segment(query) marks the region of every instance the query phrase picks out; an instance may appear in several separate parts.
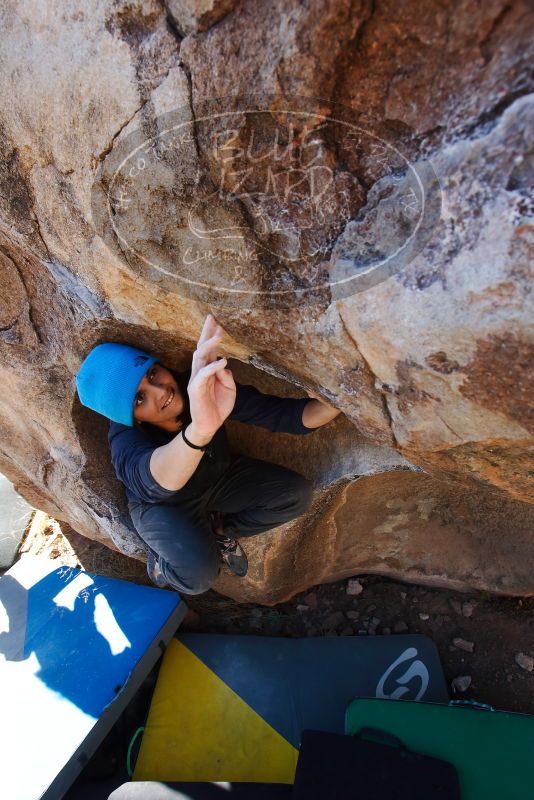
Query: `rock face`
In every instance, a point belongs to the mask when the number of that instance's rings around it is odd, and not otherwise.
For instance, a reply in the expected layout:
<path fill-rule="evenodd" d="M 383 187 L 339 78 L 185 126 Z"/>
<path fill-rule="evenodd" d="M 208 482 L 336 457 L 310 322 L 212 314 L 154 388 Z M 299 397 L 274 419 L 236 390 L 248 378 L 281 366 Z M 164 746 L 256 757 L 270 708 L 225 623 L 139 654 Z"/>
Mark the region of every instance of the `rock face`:
<path fill-rule="evenodd" d="M 0 265 L 3 287 L 0 309 L 0 469 L 31 504 L 70 524 L 80 533 L 140 558 L 144 553 L 131 527 L 121 486 L 112 473 L 106 441 L 107 421 L 79 405 L 73 377 L 86 354 L 98 341 L 123 341 L 154 352 L 172 368 L 187 365 L 207 312 L 211 310 L 229 334 L 223 344 L 237 380 L 298 398 L 313 389 L 344 413 L 326 427 L 301 438 L 228 423 L 235 449 L 291 466 L 315 481 L 315 504 L 304 517 L 248 543 L 250 571 L 245 582 L 224 575 L 216 589 L 236 598 L 274 603 L 314 584 L 361 572 L 376 572 L 419 582 L 518 594 L 533 593 L 532 483 L 532 309 L 529 269 L 534 238 L 532 185 L 532 6 L 527 2 L 381 4 L 340 0 L 310 2 L 103 0 L 89 10 L 83 2 L 36 4 L 29 1 L 3 5 L 0 80 L 5 103 L 0 115 Z"/>

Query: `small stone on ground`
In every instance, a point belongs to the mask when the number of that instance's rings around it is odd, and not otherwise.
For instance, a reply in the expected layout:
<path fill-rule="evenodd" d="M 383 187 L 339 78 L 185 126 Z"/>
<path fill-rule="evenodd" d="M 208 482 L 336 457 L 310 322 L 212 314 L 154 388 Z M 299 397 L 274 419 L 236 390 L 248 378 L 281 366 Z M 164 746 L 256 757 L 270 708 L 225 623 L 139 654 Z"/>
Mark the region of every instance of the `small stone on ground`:
<path fill-rule="evenodd" d="M 534 671 L 534 658 L 524 653 L 521 652 L 515 655 L 515 660 L 518 665 L 523 669 L 529 672 Z"/>
<path fill-rule="evenodd" d="M 451 685 L 454 692 L 466 692 L 470 686 L 472 682 L 471 676 L 459 676 L 454 678 Z"/>
<path fill-rule="evenodd" d="M 476 605 L 474 602 L 468 601 L 469 602 L 464 602 L 462 605 L 462 613 L 464 617 L 469 618 L 472 616 L 474 609 Z"/>
<path fill-rule="evenodd" d="M 393 629 L 395 633 L 404 633 L 408 631 L 408 625 L 403 621 L 399 621 L 394 624 Z"/>
<path fill-rule="evenodd" d="M 323 625 L 326 628 L 335 628 L 342 624 L 346 621 L 345 616 L 342 611 L 337 611 L 329 614 L 325 619 Z"/>
<path fill-rule="evenodd" d="M 349 595 L 355 596 L 360 595 L 363 591 L 363 587 L 358 578 L 353 578 L 348 580 L 346 592 Z"/>
<path fill-rule="evenodd" d="M 453 638 L 453 645 L 457 648 L 462 650 L 466 652 L 473 653 L 475 647 L 474 643 L 459 637 Z"/>

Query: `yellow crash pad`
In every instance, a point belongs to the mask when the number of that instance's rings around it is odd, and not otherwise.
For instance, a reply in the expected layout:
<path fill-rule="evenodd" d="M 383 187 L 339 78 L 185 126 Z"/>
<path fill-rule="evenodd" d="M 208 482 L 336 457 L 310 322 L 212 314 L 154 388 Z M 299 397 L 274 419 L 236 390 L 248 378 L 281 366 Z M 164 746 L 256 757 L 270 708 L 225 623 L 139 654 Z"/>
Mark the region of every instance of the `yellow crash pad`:
<path fill-rule="evenodd" d="M 181 642 L 174 638 L 167 648 L 158 678 L 134 775 L 134 780 L 183 781 L 208 781 L 293 783 L 299 751 L 287 741 L 235 692 Z M 178 730 L 178 737 L 172 734 Z"/>

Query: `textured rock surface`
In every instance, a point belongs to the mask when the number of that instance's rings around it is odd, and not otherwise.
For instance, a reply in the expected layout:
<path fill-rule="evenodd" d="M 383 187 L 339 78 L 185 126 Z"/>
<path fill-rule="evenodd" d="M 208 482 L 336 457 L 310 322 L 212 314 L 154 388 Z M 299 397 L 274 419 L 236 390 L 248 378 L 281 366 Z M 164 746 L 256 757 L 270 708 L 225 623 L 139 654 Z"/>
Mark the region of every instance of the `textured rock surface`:
<path fill-rule="evenodd" d="M 226 15 L 235 6 L 235 0 L 168 0 L 167 5 L 171 19 L 181 35 L 201 32 L 210 28 Z"/>
<path fill-rule="evenodd" d="M 236 597 L 274 602 L 310 585 L 366 570 L 423 582 L 522 594 L 533 593 L 534 540 L 528 529 L 532 451 L 532 310 L 528 269 L 534 237 L 532 183 L 532 11 L 529 2 L 448 3 L 294 2 L 144 2 L 48 3 L 45 9 L 25 0 L 3 3 L 1 18 L 0 89 L 9 100 L 0 113 L 0 266 L 3 284 L 0 308 L 0 469 L 32 505 L 68 522 L 79 532 L 133 554 L 142 553 L 131 530 L 120 485 L 112 475 L 106 444 L 107 422 L 78 405 L 73 377 L 88 349 L 101 340 L 127 341 L 155 352 L 172 367 L 186 364 L 208 309 L 224 324 L 237 380 L 248 378 L 262 389 L 303 396 L 306 388 L 318 391 L 344 414 L 303 441 L 233 424 L 230 431 L 236 447 L 286 464 L 312 477 L 318 490 L 310 514 L 249 544 L 251 571 L 245 583 L 221 578 L 220 590 Z M 316 158 L 331 179 L 315 204 L 278 192 L 261 192 L 264 166 L 278 163 L 270 148 L 274 123 L 290 138 L 288 104 L 310 121 Z M 138 182 L 119 169 L 136 142 L 163 142 L 177 108 L 184 138 L 153 160 Z M 259 109 L 245 195 L 238 160 L 227 159 L 251 142 L 249 119 L 242 114 L 254 98 Z M 331 117 L 360 131 L 350 146 L 320 122 Z M 216 149 L 217 112 L 232 112 L 232 139 Z M 402 239 L 412 243 L 383 271 L 365 270 L 372 261 L 394 251 Z M 416 231 L 412 209 L 426 199 L 430 211 Z M 301 121 L 294 126 L 300 154 L 309 142 Z M 232 235 L 232 254 L 246 271 L 235 271 L 226 246 Z M 186 260 L 194 239 L 202 258 Z M 415 176 L 427 176 L 419 197 Z"/>

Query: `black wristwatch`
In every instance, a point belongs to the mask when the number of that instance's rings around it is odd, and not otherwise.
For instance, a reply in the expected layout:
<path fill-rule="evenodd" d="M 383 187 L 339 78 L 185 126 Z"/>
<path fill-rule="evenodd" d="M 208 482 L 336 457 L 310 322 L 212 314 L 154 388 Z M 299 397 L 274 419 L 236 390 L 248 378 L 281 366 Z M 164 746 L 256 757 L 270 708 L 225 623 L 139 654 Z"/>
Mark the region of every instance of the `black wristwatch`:
<path fill-rule="evenodd" d="M 187 439 L 185 433 L 185 427 L 182 431 L 182 435 L 183 439 L 188 445 L 194 449 L 201 450 L 207 453 L 208 457 L 212 457 L 213 454 L 210 445 L 199 446 L 194 444 Z"/>

